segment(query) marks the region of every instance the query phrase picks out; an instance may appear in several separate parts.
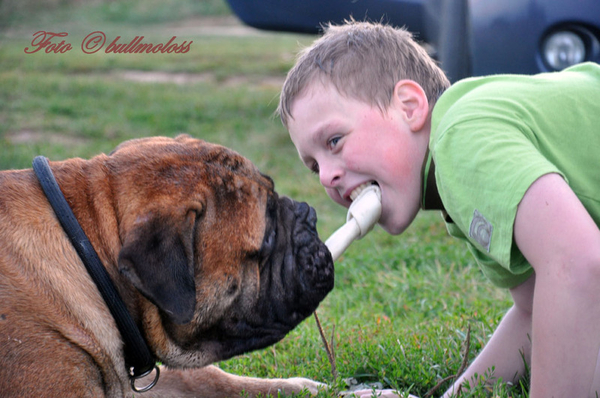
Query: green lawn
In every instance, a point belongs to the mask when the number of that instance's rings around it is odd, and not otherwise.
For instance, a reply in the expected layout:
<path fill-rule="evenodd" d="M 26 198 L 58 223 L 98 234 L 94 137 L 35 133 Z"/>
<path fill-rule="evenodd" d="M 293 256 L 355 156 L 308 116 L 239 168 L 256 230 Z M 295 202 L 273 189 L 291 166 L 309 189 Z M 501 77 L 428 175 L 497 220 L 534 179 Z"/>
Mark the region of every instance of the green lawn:
<path fill-rule="evenodd" d="M 55 161 L 69 157 L 89 157 L 100 152 L 107 152 L 125 139 L 155 135 L 174 136 L 185 133 L 234 148 L 257 164 L 262 171 L 272 176 L 279 192 L 315 206 L 319 215 L 318 229 L 323 240 L 345 221 L 345 210 L 335 206 L 320 187 L 316 178 L 302 166 L 284 128 L 274 116 L 280 85 L 294 60 L 295 53 L 315 38 L 310 36 L 252 31 L 237 24 L 222 1 L 100 1 L 59 5 L 58 1 L 41 2 L 12 0 L 0 3 L 0 169 L 30 167 L 33 157 L 42 154 Z M 307 320 L 275 346 L 221 363 L 222 368 L 235 373 L 265 377 L 303 376 L 330 383 L 334 390 L 319 395 L 326 398 L 345 388 L 343 380 L 351 377 L 361 382 L 374 382 L 422 396 L 441 379 L 458 371 L 463 357 L 461 350 L 469 325 L 471 330 L 470 360 L 480 350 L 511 303 L 507 292 L 493 287 L 483 277 L 463 245 L 447 236 L 441 217 L 436 212 L 422 213 L 404 235 L 392 238 L 377 228 L 363 240 L 355 242 L 336 264 L 336 287 L 317 310 L 326 333 L 333 337 L 339 378 L 335 380 L 313 318 Z M 174 35 L 177 43 L 192 41 L 189 52 L 182 54 L 84 54 L 80 43 L 92 31 L 102 31 L 110 42 L 119 36 L 124 44 L 141 35 L 146 42 L 165 43 Z M 63 40 L 73 47 L 68 53 L 25 53 L 39 30 L 69 33 Z M 477 388 L 472 396 L 522 397 L 527 395 L 519 386 L 511 391 L 498 387 L 491 389 Z M 149 73 L 159 73 L 162 83 L 144 82 Z"/>

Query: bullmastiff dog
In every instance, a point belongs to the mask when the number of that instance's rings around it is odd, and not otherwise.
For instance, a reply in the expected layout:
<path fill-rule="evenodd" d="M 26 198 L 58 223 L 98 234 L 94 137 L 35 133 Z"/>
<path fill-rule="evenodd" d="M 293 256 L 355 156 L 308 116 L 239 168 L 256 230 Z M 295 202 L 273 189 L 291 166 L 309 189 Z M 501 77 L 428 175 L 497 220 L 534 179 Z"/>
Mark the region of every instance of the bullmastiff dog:
<path fill-rule="evenodd" d="M 317 236 L 315 211 L 307 205 L 277 195 L 272 180 L 261 173 L 249 160 L 226 148 L 186 136 L 174 138 L 157 137 L 126 141 L 108 155 L 102 154 L 87 160 L 77 158 L 48 163 L 63 194 L 156 361 L 162 363 L 156 386 L 140 397 L 230 397 L 299 392 L 305 388 L 315 394 L 320 384 L 303 378 L 281 379 L 259 379 L 228 374 L 209 364 L 276 343 L 311 313 L 333 287 L 333 265 L 329 251 Z M 0 391 L 1 397 L 121 397 L 139 394 L 132 391 L 123 340 L 111 312 L 59 222 L 32 169 L 0 172 Z"/>

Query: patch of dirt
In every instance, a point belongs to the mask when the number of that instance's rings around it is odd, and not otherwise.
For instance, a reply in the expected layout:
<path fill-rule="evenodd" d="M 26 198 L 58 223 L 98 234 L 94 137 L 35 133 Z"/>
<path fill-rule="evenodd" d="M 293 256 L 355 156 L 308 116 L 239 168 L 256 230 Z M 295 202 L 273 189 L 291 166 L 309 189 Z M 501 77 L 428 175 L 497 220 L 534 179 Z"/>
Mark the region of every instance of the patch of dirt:
<path fill-rule="evenodd" d="M 156 71 L 127 70 L 129 71 L 124 71 L 115 73 L 116 76 L 122 79 L 136 82 L 147 83 L 173 83 L 179 85 L 185 85 L 194 83 L 211 81 L 213 79 L 210 73 L 195 74 L 187 73 L 175 73 Z"/>
<path fill-rule="evenodd" d="M 21 130 L 16 132 L 6 134 L 5 138 L 9 143 L 14 144 L 40 143 L 44 142 L 61 145 L 66 147 L 86 144 L 87 140 L 81 137 L 76 137 L 64 134 L 43 132 L 37 132 L 29 130 Z"/>
<path fill-rule="evenodd" d="M 175 35 L 207 35 L 230 36 L 261 36 L 276 34 L 276 32 L 263 31 L 243 24 L 236 16 L 223 16 L 221 17 L 212 17 L 192 18 L 172 24 L 164 24 L 161 28 Z"/>
<path fill-rule="evenodd" d="M 213 73 L 177 73 L 158 71 L 151 71 L 129 70 L 114 73 L 116 76 L 125 80 L 146 83 L 170 83 L 180 85 L 187 85 L 202 82 L 220 83 L 225 87 L 232 87 L 244 84 L 253 84 L 260 87 L 271 88 L 281 88 L 285 78 L 272 76 L 263 77 L 241 76 L 234 76 L 221 81 L 218 80 Z"/>

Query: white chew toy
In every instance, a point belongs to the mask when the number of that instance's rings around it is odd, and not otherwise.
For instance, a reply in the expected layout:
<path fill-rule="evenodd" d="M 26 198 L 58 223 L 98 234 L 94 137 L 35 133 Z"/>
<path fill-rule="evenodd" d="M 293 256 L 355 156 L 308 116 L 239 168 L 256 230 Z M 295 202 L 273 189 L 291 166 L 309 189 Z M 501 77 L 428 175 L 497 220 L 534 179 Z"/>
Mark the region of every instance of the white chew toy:
<path fill-rule="evenodd" d="M 376 185 L 371 185 L 364 189 L 353 201 L 348 210 L 347 217 L 347 222 L 332 234 L 325 243 L 332 255 L 333 261 L 336 261 L 339 257 L 355 239 L 359 239 L 363 237 L 370 231 L 380 218 L 382 206 L 381 205 L 381 193 L 380 188 Z"/>

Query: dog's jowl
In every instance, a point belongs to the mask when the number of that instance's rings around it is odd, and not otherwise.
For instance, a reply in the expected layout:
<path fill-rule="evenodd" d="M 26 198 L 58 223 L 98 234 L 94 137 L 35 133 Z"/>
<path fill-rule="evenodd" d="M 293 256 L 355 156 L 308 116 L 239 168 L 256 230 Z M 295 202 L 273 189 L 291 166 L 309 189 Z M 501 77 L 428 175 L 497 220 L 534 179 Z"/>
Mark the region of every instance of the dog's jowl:
<path fill-rule="evenodd" d="M 259 379 L 230 375 L 209 364 L 276 343 L 311 313 L 333 287 L 333 265 L 330 254 L 317 235 L 315 211 L 307 205 L 278 195 L 270 178 L 260 173 L 251 162 L 229 149 L 185 136 L 174 138 L 157 137 L 127 141 L 108 155 L 99 155 L 89 160 L 49 161 L 50 171 L 113 286 L 153 360 L 163 364 L 156 387 L 140 396 L 232 397 L 244 391 L 248 396 L 306 389 L 315 393 L 319 384 L 306 379 Z M 4 397 L 112 397 L 131 396 L 129 367 L 131 361 L 119 322 L 75 247 L 78 243 L 71 242 L 33 170 L 0 171 L 0 394 Z"/>

